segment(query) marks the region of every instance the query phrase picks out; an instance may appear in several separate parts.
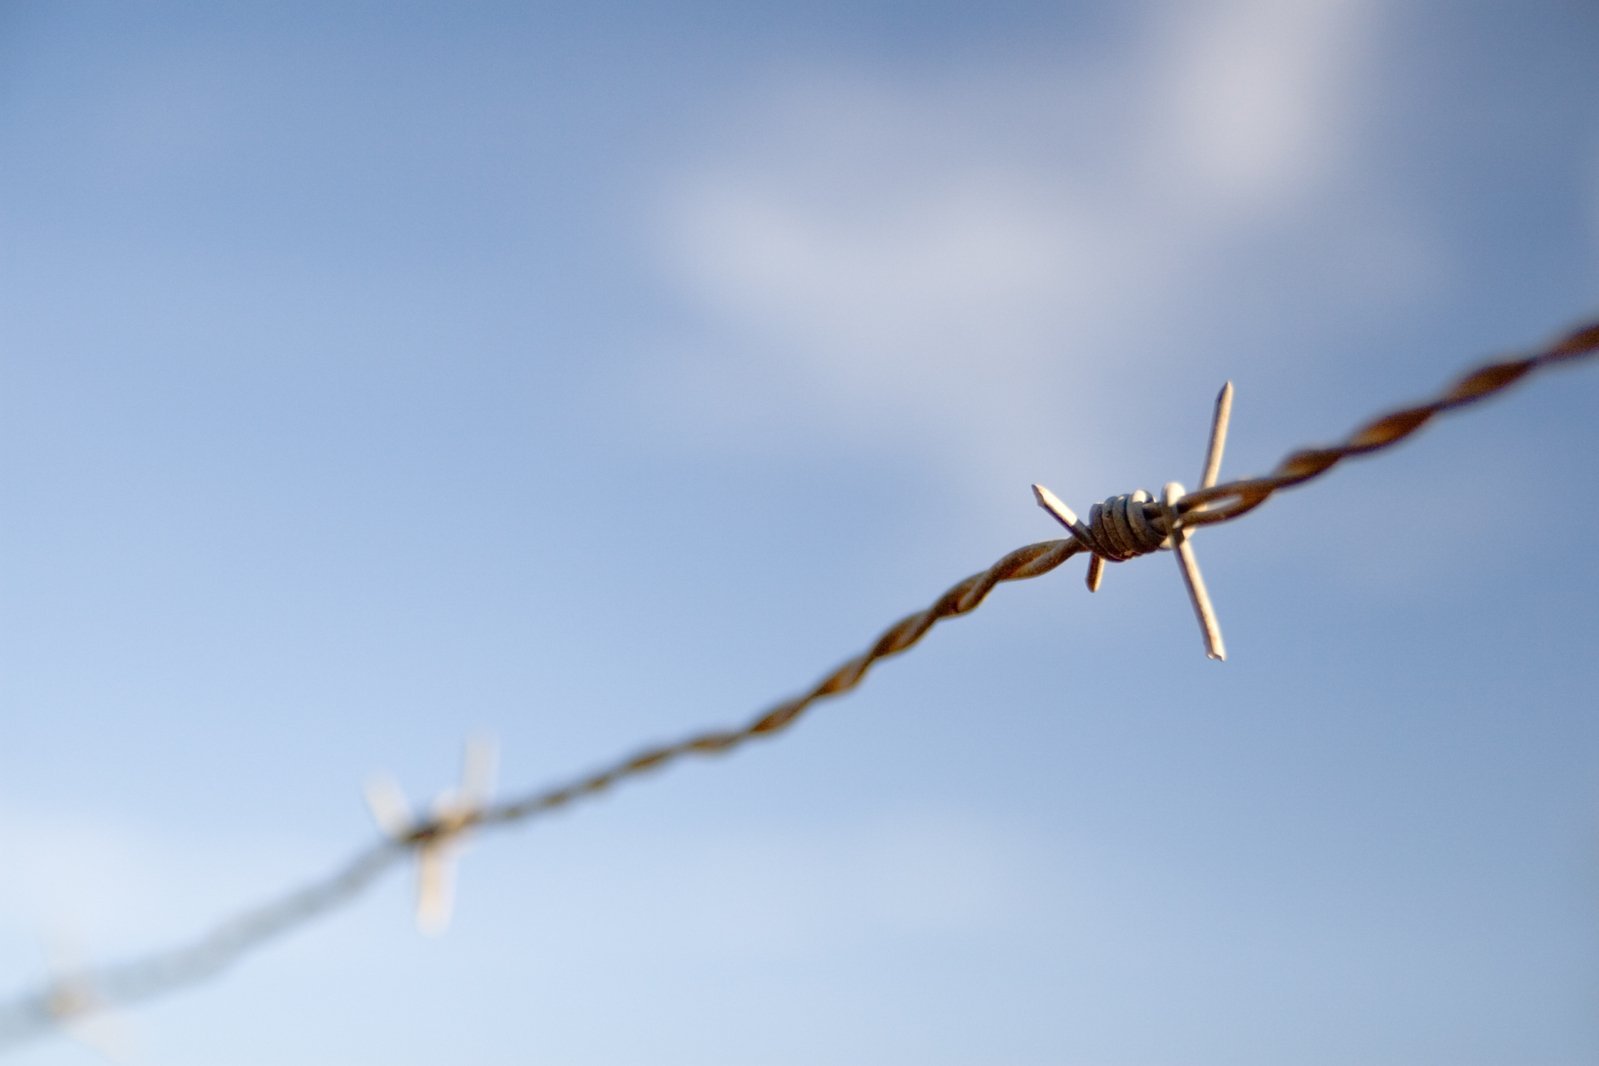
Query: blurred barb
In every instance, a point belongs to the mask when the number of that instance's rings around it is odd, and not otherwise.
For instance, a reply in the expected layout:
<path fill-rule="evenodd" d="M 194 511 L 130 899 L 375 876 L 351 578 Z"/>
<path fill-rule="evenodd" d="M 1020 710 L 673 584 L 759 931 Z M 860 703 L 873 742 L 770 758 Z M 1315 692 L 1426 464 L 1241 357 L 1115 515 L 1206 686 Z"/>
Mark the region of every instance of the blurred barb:
<path fill-rule="evenodd" d="M 460 791 L 440 797 L 431 820 L 416 824 L 397 785 L 368 785 L 368 803 L 390 840 L 357 854 L 335 873 L 226 922 L 187 945 L 95 971 L 79 971 L 0 1006 L 0 1046 L 13 1045 L 114 1005 L 127 1005 L 206 980 L 261 945 L 354 898 L 400 857 L 415 849 L 419 866 L 418 922 L 424 926 L 448 916 L 448 896 L 439 873 L 449 874 L 445 845 L 455 845 L 469 827 L 509 824 L 536 816 L 688 755 L 718 754 L 788 728 L 816 701 L 841 694 L 858 685 L 875 662 L 909 648 L 939 621 L 973 611 L 998 583 L 1045 575 L 1085 548 L 1075 527 L 1072 538 L 1034 544 L 1009 553 L 988 569 L 953 586 L 928 608 L 904 618 L 884 632 L 867 651 L 845 663 L 804 694 L 782 702 L 742 727 L 704 732 L 675 744 L 652 748 L 571 783 L 494 806 L 485 806 L 493 765 L 492 747 L 469 747 Z M 1459 378 L 1436 400 L 1379 416 L 1333 447 L 1294 451 L 1268 476 L 1202 487 L 1170 500 L 1139 502 L 1156 509 L 1128 515 L 1170 513 L 1175 530 L 1232 520 L 1257 507 L 1278 490 L 1311 480 L 1346 458 L 1386 448 L 1409 436 L 1437 414 L 1469 405 L 1505 389 L 1532 371 L 1599 353 L 1599 321 L 1573 331 L 1538 352 L 1486 365 Z M 1219 466 L 1221 448 L 1215 443 L 1211 455 Z M 1205 477 L 1213 476 L 1211 460 L 1206 460 Z"/>
<path fill-rule="evenodd" d="M 377 826 L 396 843 L 414 849 L 417 866 L 416 920 L 419 930 L 428 935 L 439 935 L 448 928 L 453 906 L 454 865 L 469 827 L 478 821 L 492 791 L 498 758 L 497 747 L 491 737 L 479 736 L 467 740 L 460 787 L 441 793 L 434 802 L 430 820 L 416 821 L 400 787 L 390 776 L 378 775 L 368 781 L 365 790 L 366 799 Z"/>
<path fill-rule="evenodd" d="M 103 1000 L 93 974 L 84 967 L 76 938 L 58 931 L 49 941 L 50 967 L 53 977 L 46 1009 L 57 1019 L 64 1034 L 109 1061 L 125 1061 L 131 1057 L 133 1044 L 128 1030 Z"/>

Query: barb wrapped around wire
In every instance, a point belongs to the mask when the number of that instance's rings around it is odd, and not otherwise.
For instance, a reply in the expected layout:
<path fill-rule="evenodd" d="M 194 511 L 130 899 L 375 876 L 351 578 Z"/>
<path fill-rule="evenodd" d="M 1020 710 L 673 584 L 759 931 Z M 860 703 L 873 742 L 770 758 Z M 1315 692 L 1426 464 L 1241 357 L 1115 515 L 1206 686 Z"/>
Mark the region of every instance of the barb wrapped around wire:
<path fill-rule="evenodd" d="M 1197 526 L 1227 522 L 1251 511 L 1279 490 L 1310 481 L 1345 459 L 1391 447 L 1441 413 L 1467 406 L 1505 389 L 1533 371 L 1599 354 L 1599 321 L 1580 327 L 1538 352 L 1491 364 L 1462 376 L 1433 401 L 1386 414 L 1366 424 L 1335 446 L 1293 452 L 1270 475 L 1216 484 L 1231 390 L 1222 391 L 1200 488 L 1187 493 L 1171 482 L 1157 501 L 1140 492 L 1115 497 L 1094 509 L 1086 526 L 1045 488 L 1034 486 L 1040 502 L 1072 532 L 1070 538 L 1032 544 L 1008 553 L 991 567 L 956 584 L 925 609 L 905 617 L 882 633 L 870 648 L 838 667 L 806 692 L 779 703 L 741 726 L 705 731 L 675 743 L 652 747 L 576 780 L 492 806 L 486 803 L 486 788 L 469 785 L 469 794 L 446 803 L 429 822 L 401 821 L 392 802 L 380 815 L 391 835 L 356 854 L 331 874 L 239 915 L 177 947 L 101 969 L 76 971 L 0 1005 L 0 1046 L 13 1045 L 94 1012 L 143 1000 L 203 981 L 259 947 L 352 900 L 409 851 L 419 852 L 419 906 L 438 908 L 439 893 L 429 888 L 442 860 L 424 855 L 424 845 L 456 843 L 465 830 L 524 821 L 688 756 L 721 754 L 787 729 L 817 702 L 858 686 L 875 663 L 915 645 L 937 622 L 974 611 L 999 583 L 1043 576 L 1083 550 L 1091 554 L 1089 585 L 1096 588 L 1105 563 L 1147 553 L 1156 535 L 1176 552 L 1213 658 L 1225 654 L 1187 538 Z M 418 912 L 426 925 L 435 911 Z"/>
<path fill-rule="evenodd" d="M 396 781 L 385 775 L 376 775 L 367 782 L 365 796 L 376 825 L 396 844 L 414 849 L 417 869 L 416 921 L 419 931 L 429 935 L 441 935 L 448 927 L 453 907 L 454 864 L 468 831 L 488 804 L 498 758 L 495 742 L 484 735 L 468 739 L 460 786 L 436 797 L 430 818 L 416 819 Z"/>
<path fill-rule="evenodd" d="M 1041 484 L 1032 485 L 1038 503 L 1072 533 L 1077 542 L 1092 553 L 1086 578 L 1090 593 L 1099 590 L 1105 562 L 1121 562 L 1162 549 L 1176 550 L 1181 575 L 1202 630 L 1208 658 L 1224 662 L 1226 651 L 1219 624 L 1176 504 L 1186 494 L 1180 482 L 1166 483 L 1161 500 L 1155 501 L 1143 490 L 1110 498 L 1093 506 L 1088 524 L 1084 525 L 1073 511 Z M 1200 484 L 1202 490 L 1213 486 L 1220 471 L 1231 414 L 1233 384 L 1227 381 L 1218 394 Z"/>

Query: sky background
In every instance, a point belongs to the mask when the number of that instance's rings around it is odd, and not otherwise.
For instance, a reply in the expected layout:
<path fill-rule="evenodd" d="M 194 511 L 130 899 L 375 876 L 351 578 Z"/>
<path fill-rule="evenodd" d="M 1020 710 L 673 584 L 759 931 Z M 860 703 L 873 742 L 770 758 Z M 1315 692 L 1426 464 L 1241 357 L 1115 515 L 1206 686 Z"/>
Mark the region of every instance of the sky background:
<path fill-rule="evenodd" d="M 866 647 L 881 629 L 1017 546 L 1060 535 L 1027 488 L 1040 480 L 1079 510 L 1111 494 L 1197 479 L 1212 396 L 1228 377 L 1239 389 L 1224 477 L 1259 473 L 1500 353 L 1540 344 L 1599 310 L 1599 9 L 1581 0 L 1518 5 L 1232 0 L 1051 5 L 854 2 L 839 5 L 4 3 L 0 31 L 0 991 L 35 987 L 61 944 L 90 963 L 158 949 L 331 868 L 375 838 L 360 784 L 385 769 L 421 800 L 451 782 L 468 732 L 500 737 L 502 796 L 561 781 L 654 741 L 746 720 Z M 666 771 L 549 819 L 475 838 L 461 869 L 455 927 L 439 940 L 413 932 L 404 874 L 208 983 L 120 1016 L 135 1061 L 169 1064 L 948 1064 L 1566 1066 L 1599 1061 L 1599 502 L 1599 365 L 1552 372 L 1195 539 L 1233 659 L 1209 663 L 1169 557 L 1114 567 L 1090 598 L 1080 563 L 997 592 L 773 743 Z M 97 1060 L 56 1036 L 10 1050 L 13 1062 L 57 1066 Z"/>

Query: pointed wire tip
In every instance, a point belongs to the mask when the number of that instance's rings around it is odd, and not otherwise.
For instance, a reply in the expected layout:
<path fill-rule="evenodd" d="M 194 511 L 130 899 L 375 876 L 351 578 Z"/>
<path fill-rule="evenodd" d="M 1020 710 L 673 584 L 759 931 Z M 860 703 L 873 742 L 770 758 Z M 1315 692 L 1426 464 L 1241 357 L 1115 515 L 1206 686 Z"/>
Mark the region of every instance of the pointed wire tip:
<path fill-rule="evenodd" d="M 1036 482 L 1032 487 L 1037 504 L 1050 513 L 1069 528 L 1078 525 L 1080 520 L 1073 510 L 1049 490 Z"/>
<path fill-rule="evenodd" d="M 364 784 L 363 795 L 373 820 L 380 830 L 392 839 L 401 840 L 413 828 L 413 814 L 402 790 L 394 779 L 384 774 L 376 774 L 369 777 Z"/>
<path fill-rule="evenodd" d="M 1199 484 L 1201 490 L 1211 488 L 1219 477 L 1230 422 L 1233 392 L 1233 385 L 1230 380 L 1225 382 L 1217 396 L 1203 470 Z"/>

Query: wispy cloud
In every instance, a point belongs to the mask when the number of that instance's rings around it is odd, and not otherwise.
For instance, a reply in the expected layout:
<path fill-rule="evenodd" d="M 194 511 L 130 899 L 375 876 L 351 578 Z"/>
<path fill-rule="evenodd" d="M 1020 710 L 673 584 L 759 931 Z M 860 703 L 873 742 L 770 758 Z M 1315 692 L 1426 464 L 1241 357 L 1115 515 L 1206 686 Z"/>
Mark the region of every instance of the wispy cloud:
<path fill-rule="evenodd" d="M 1224 3 L 1177 6 L 1171 11 L 1173 26 L 1165 45 L 1164 75 L 1156 77 L 1168 125 L 1155 133 L 1177 168 L 1212 206 L 1240 219 L 1257 218 L 1273 209 L 1294 208 L 1313 196 L 1320 178 L 1348 149 L 1350 110 L 1365 94 L 1360 76 L 1374 24 L 1370 3 L 1331 3 L 1320 0 L 1228 0 Z"/>
<path fill-rule="evenodd" d="M 1230 2 L 1165 7 L 1113 63 L 1022 61 L 890 81 L 832 69 L 791 76 L 728 120 L 723 135 L 680 164 L 661 211 L 659 261 L 703 333 L 681 347 L 709 354 L 684 357 L 646 387 L 704 435 L 720 426 L 744 447 L 833 440 L 842 448 L 914 452 L 969 489 L 1039 476 L 1038 458 L 1074 446 L 1092 479 L 1095 439 L 1115 439 L 1123 463 L 1165 447 L 1158 408 L 1131 442 L 1116 429 L 1126 411 L 1088 398 L 1147 394 L 1151 375 L 1183 358 L 1179 341 L 1196 321 L 1239 311 L 1227 289 L 1239 266 L 1257 269 L 1310 224 L 1334 237 L 1303 252 L 1306 273 L 1338 271 L 1348 256 L 1420 261 L 1419 246 L 1370 207 L 1336 200 L 1327 184 L 1359 154 L 1349 121 L 1377 25 L 1366 4 Z"/>

